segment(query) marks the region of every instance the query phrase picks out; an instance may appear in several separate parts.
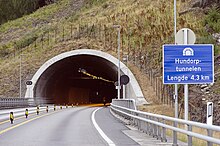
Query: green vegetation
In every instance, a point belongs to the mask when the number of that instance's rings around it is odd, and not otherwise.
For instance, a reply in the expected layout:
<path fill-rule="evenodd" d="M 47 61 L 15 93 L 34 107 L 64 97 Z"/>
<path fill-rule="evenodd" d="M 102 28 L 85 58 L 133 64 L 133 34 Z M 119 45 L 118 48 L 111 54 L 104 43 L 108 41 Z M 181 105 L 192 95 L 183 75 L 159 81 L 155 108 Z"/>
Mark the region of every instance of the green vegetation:
<path fill-rule="evenodd" d="M 73 5 L 71 0 L 60 0 L 58 2 L 39 9 L 34 13 L 25 16 L 14 21 L 11 21 L 0 26 L 0 53 L 2 57 L 9 55 L 14 52 L 15 49 L 23 49 L 29 46 L 35 47 L 35 43 L 40 42 L 45 35 L 53 38 L 54 42 L 50 42 L 50 46 L 52 47 L 57 44 L 56 39 L 63 39 L 73 31 L 77 31 L 81 29 L 89 28 L 92 34 L 95 28 L 97 30 L 106 28 L 107 40 L 116 35 L 116 31 L 110 27 L 114 24 L 120 24 L 122 27 L 121 33 L 122 37 L 122 48 L 124 53 L 135 55 L 139 52 L 147 54 L 151 60 L 147 66 L 161 69 L 162 54 L 161 50 L 161 46 L 166 43 L 174 43 L 173 32 L 173 19 L 172 12 L 173 14 L 172 2 L 160 0 L 154 2 L 148 1 L 143 1 L 123 0 L 119 1 L 115 0 L 87 0 L 82 8 L 74 12 L 66 11 Z M 178 30 L 184 27 L 190 27 L 196 34 L 198 39 L 198 43 L 215 43 L 211 36 L 205 30 L 203 21 L 204 16 L 198 16 L 189 13 L 177 17 L 177 30 Z M 212 20 L 217 20 L 209 18 L 214 15 L 209 14 L 206 19 L 207 23 L 211 25 L 211 22 L 217 22 Z M 219 49 L 215 49 L 215 54 L 219 54 Z M 116 44 L 115 40 L 111 40 L 114 46 Z M 181 2 L 178 2 L 178 9 L 181 5 Z"/>
<path fill-rule="evenodd" d="M 216 43 L 211 34 L 218 33 L 220 32 L 220 9 L 217 7 L 215 6 L 211 8 L 208 13 L 205 17 L 203 21 L 204 28 L 206 28 L 206 30 L 207 31 L 203 32 L 203 37 L 200 39 L 201 43 L 208 43 L 213 44 L 215 45 L 214 49 L 215 47 L 215 55 L 220 55 L 220 46 L 216 44 Z"/>
<path fill-rule="evenodd" d="M 39 8 L 39 0 L 1 0 L 0 3 L 0 24 L 2 24 L 8 21 L 8 20 L 12 20 L 21 17 L 21 16 L 29 14 L 34 11 L 38 8 Z"/>
<path fill-rule="evenodd" d="M 148 65 L 150 67 L 158 68 L 160 73 L 162 57 L 161 46 L 166 43 L 174 43 L 173 32 L 173 19 L 172 12 L 173 14 L 172 2 L 162 0 L 158 0 L 154 2 L 148 1 L 118 0 L 87 0 L 82 8 L 74 12 L 66 11 L 73 5 L 71 0 L 60 0 L 58 2 L 39 9 L 34 13 L 25 16 L 14 21 L 11 21 L 0 26 L 0 53 L 2 57 L 4 57 L 14 53 L 15 50 L 20 51 L 17 49 L 24 49 L 29 46 L 33 48 L 35 44 L 38 45 L 41 40 L 49 35 L 50 39 L 54 39 L 50 43 L 50 49 L 57 44 L 56 39 L 58 40 L 62 39 L 68 35 L 73 31 L 77 31 L 81 29 L 89 28 L 92 34 L 95 28 L 97 30 L 106 28 L 107 40 L 116 35 L 116 31 L 112 27 L 113 24 L 120 24 L 122 27 L 121 36 L 122 34 L 122 46 L 123 52 L 133 56 L 139 52 L 147 54 L 150 61 Z M 199 17 L 190 13 L 184 15 L 178 16 L 177 21 L 178 30 L 184 27 L 188 27 L 195 31 L 199 42 L 206 43 L 213 43 L 212 37 L 204 31 L 203 20 L 203 16 Z M 113 45 L 116 45 L 115 40 L 111 40 Z M 181 6 L 181 2 L 178 2 L 178 9 Z M 215 50 L 217 55 L 219 49 Z M 94 23 L 95 27 L 91 27 Z"/>
<path fill-rule="evenodd" d="M 5 45 L 3 45 L 0 49 L 0 57 L 4 57 L 10 54 L 9 50 L 8 49 L 9 47 Z"/>
<path fill-rule="evenodd" d="M 217 8 L 215 7 L 211 9 L 210 10 L 206 16 L 204 22 L 205 26 L 207 26 L 212 30 L 208 30 L 212 32 L 212 33 L 216 33 L 220 32 L 220 10 Z"/>
<path fill-rule="evenodd" d="M 107 0 L 87 0 L 87 6 L 89 9 L 89 6 L 93 6 L 96 5 L 96 6 L 103 3 L 109 1 Z"/>
<path fill-rule="evenodd" d="M 29 34 L 25 35 L 22 39 L 16 42 L 16 47 L 19 48 L 23 48 L 30 45 L 31 44 L 37 39 L 37 36 L 36 35 L 31 33 L 32 34 Z"/>

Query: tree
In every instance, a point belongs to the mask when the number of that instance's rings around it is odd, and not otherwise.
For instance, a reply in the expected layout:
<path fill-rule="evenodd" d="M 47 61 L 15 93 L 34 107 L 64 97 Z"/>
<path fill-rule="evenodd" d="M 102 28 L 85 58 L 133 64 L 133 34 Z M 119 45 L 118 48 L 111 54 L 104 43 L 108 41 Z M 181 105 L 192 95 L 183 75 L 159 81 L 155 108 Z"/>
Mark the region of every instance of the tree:
<path fill-rule="evenodd" d="M 0 3 L 0 24 L 2 24 L 8 21 L 8 20 L 12 20 L 23 16 L 24 15 L 32 13 L 34 11 L 40 7 L 39 3 L 43 1 L 41 0 L 1 0 Z M 46 0 L 42 0 L 44 1 Z"/>
<path fill-rule="evenodd" d="M 200 7 L 204 7 L 202 8 L 209 6 L 213 4 L 220 4 L 220 0 L 199 0 L 200 4 Z"/>

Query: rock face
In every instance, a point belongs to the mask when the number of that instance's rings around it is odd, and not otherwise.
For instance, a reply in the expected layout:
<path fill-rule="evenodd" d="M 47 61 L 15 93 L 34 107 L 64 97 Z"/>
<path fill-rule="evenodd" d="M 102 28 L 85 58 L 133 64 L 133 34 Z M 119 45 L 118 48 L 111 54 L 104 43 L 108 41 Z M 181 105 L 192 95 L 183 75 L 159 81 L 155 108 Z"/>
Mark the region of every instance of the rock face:
<path fill-rule="evenodd" d="M 220 6 L 220 0 L 192 0 L 192 6 L 193 8 L 196 7 L 204 8 L 209 7 L 215 4 L 218 6 Z"/>
<path fill-rule="evenodd" d="M 203 122 L 201 123 L 206 123 L 206 112 L 207 108 L 206 106 L 207 102 L 213 102 L 214 106 L 213 123 L 215 125 L 220 125 L 220 99 L 219 101 L 220 96 L 219 91 L 220 67 L 220 56 L 215 56 L 215 83 L 210 85 L 200 85 L 194 86 L 190 89 L 194 91 L 190 94 L 190 117 L 192 121 Z M 213 6 L 220 8 L 220 0 L 192 0 L 191 3 L 191 9 L 201 9 L 203 13 L 206 13 Z M 212 28 L 207 25 L 206 24 L 205 29 L 208 33 L 212 35 L 212 36 L 215 41 L 215 45 L 220 45 L 220 34 L 219 32 L 215 32 Z"/>
<path fill-rule="evenodd" d="M 38 3 L 39 3 L 39 7 L 43 7 L 43 6 L 56 2 L 58 0 L 39 0 Z"/>
<path fill-rule="evenodd" d="M 215 40 L 216 40 L 216 44 L 219 45 L 220 45 L 220 33 L 216 33 L 212 34 L 212 35 Z"/>

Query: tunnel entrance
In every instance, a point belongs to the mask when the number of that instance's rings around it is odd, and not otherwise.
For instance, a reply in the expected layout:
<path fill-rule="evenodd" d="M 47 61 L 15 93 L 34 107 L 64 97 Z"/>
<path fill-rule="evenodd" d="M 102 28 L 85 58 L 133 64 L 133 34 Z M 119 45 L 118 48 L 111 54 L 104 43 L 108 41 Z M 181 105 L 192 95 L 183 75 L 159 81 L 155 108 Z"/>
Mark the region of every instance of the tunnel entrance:
<path fill-rule="evenodd" d="M 75 56 L 68 57 L 61 60 L 52 65 L 43 73 L 38 81 L 35 86 L 34 93 L 35 97 L 40 97 L 40 99 L 46 101 L 47 103 L 62 104 L 66 103 L 71 104 L 81 104 L 102 103 L 103 101 L 104 96 L 107 102 L 111 102 L 111 99 L 116 98 L 116 91 L 114 83 L 117 79 L 117 69 L 114 64 L 102 58 L 96 56 L 86 55 L 77 55 Z"/>
<path fill-rule="evenodd" d="M 31 80 L 31 84 L 27 85 L 27 89 L 25 94 L 25 98 L 29 98 L 29 102 L 37 104 L 46 103 L 65 104 L 63 103 L 75 104 L 98 103 L 102 102 L 104 96 L 106 98 L 107 102 L 111 102 L 111 99 L 117 98 L 117 91 L 115 88 L 114 83 L 118 78 L 117 74 L 118 64 L 118 59 L 109 54 L 102 51 L 90 49 L 79 49 L 66 52 L 62 53 L 50 59 L 41 66 L 34 75 Z M 121 70 L 121 75 L 125 74 L 129 76 L 130 82 L 125 86 L 121 90 L 120 94 L 120 98 L 124 97 L 125 98 L 135 99 L 137 105 L 147 104 L 140 87 L 132 72 L 129 69 L 123 62 L 120 62 Z"/>

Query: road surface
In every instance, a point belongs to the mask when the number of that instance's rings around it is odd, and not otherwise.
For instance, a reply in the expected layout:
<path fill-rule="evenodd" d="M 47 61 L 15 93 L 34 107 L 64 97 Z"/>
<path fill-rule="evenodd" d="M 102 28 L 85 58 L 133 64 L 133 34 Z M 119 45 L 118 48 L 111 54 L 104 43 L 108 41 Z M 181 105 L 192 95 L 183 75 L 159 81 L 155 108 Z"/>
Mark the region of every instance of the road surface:
<path fill-rule="evenodd" d="M 27 118 L 24 117 L 16 118 L 13 125 L 8 122 L 0 121 L 0 146 L 103 146 L 108 145 L 129 146 L 138 146 L 138 144 L 123 133 L 124 130 L 128 130 L 128 128 L 121 123 L 121 122 L 111 115 L 108 107 L 93 107 L 86 106 L 82 107 L 73 107 L 61 110 L 55 110 L 57 111 L 50 110 L 49 113 L 44 112 L 40 112 L 40 116 L 34 113 Z"/>

